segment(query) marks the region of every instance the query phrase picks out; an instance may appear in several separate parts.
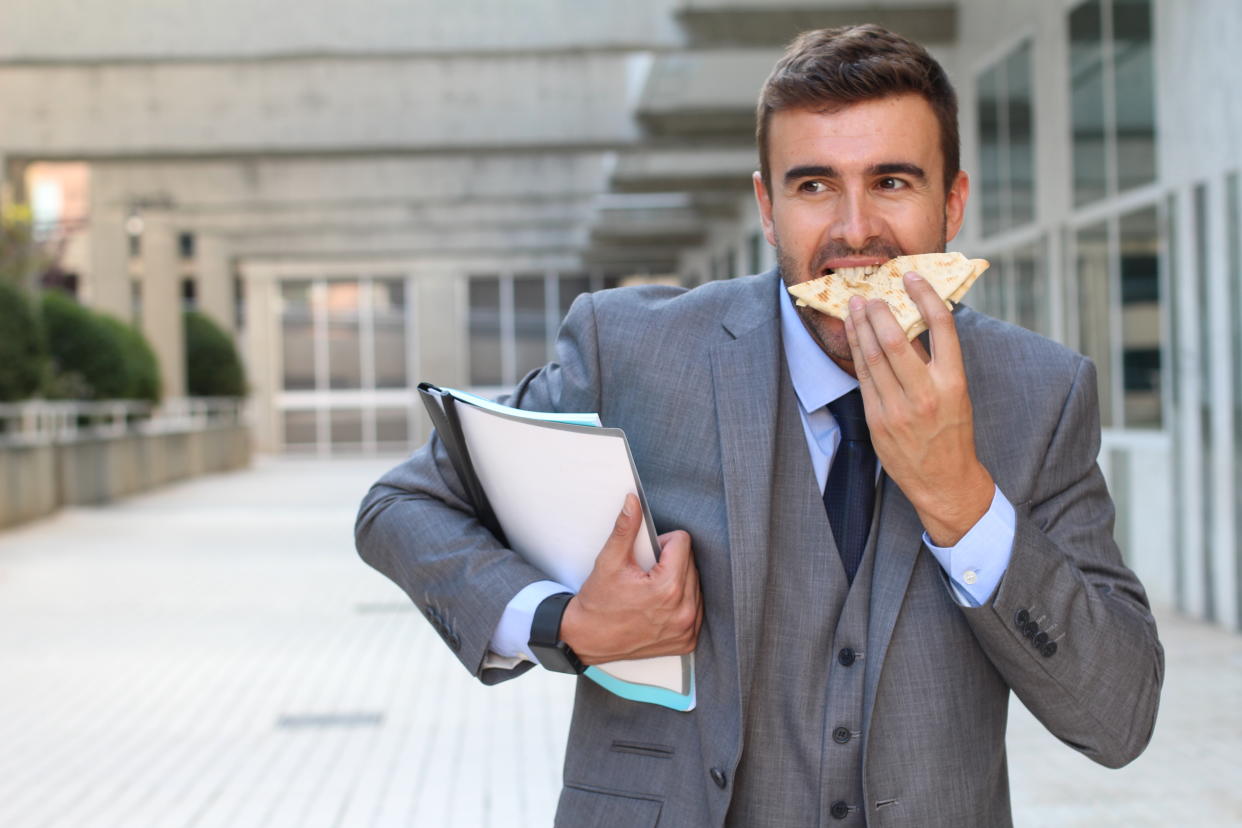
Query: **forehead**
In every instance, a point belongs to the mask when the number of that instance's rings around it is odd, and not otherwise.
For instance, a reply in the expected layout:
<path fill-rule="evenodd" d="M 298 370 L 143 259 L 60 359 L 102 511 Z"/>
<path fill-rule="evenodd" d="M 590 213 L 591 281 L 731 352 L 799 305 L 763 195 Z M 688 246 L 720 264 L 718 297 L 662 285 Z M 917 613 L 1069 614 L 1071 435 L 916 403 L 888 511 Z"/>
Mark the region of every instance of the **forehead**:
<path fill-rule="evenodd" d="M 845 173 L 853 167 L 866 167 L 878 163 L 909 161 L 920 165 L 933 177 L 940 174 L 943 164 L 940 149 L 939 126 L 931 106 L 922 96 L 909 94 L 861 102 L 830 112 L 807 109 L 789 109 L 773 113 L 769 126 L 769 158 L 775 177 L 781 177 L 786 169 L 804 165 L 826 165 Z"/>

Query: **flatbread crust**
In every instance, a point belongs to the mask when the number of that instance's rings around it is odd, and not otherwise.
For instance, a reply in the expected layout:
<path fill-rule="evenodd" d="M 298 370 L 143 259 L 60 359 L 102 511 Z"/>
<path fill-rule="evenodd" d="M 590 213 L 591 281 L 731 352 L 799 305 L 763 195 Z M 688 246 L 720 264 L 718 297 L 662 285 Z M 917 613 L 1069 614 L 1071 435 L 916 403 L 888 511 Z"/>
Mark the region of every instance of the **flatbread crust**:
<path fill-rule="evenodd" d="M 990 265 L 985 259 L 968 259 L 960 252 L 900 256 L 886 262 L 872 275 L 859 278 L 849 278 L 843 274 L 835 273 L 789 287 L 789 292 L 795 297 L 797 306 L 809 306 L 821 312 L 845 321 L 847 316 L 849 299 L 855 295 L 869 299 L 881 299 L 887 303 L 909 339 L 913 339 L 928 328 L 914 301 L 905 291 L 903 277 L 906 272 L 915 271 L 928 281 L 951 311 L 953 303 L 959 302 L 977 279 Z"/>

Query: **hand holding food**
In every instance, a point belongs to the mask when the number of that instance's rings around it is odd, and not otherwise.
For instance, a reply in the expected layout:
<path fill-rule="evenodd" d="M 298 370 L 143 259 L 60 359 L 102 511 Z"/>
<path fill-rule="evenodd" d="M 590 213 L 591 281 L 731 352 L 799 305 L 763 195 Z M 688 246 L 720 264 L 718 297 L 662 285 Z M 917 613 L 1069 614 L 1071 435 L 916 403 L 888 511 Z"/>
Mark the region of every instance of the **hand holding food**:
<path fill-rule="evenodd" d="M 815 279 L 787 288 L 801 306 L 809 306 L 825 314 L 844 320 L 849 317 L 849 298 L 857 294 L 867 300 L 880 299 L 888 304 L 909 341 L 928 328 L 916 304 L 906 291 L 903 282 L 904 273 L 916 271 L 932 286 L 947 308 L 961 300 L 977 278 L 990 266 L 985 259 L 968 259 L 959 252 L 911 255 L 896 257 L 881 265 L 863 268 L 842 268 Z"/>

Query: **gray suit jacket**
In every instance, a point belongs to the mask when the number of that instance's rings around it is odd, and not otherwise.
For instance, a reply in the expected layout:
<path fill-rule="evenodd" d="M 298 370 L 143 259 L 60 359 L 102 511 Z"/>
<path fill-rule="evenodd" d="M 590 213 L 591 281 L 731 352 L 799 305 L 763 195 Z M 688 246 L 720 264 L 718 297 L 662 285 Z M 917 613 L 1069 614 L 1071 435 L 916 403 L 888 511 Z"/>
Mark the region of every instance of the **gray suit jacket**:
<path fill-rule="evenodd" d="M 1088 360 L 1050 341 L 961 307 L 956 314 L 974 410 L 978 454 L 1017 511 L 1012 561 L 990 605 L 964 609 L 951 601 L 939 566 L 921 543 L 922 528 L 911 505 L 886 477 L 877 533 L 865 676 L 863 773 L 866 817 L 871 826 L 996 826 L 1010 823 L 1004 736 L 1010 689 L 1060 739 L 1103 765 L 1122 766 L 1144 750 L 1153 729 L 1163 671 L 1163 655 L 1143 589 L 1125 565 L 1111 535 L 1114 510 L 1098 467 L 1099 427 L 1094 367 Z M 770 273 L 686 290 L 662 287 L 624 289 L 583 296 L 574 303 L 558 340 L 558 362 L 524 378 L 509 402 L 531 410 L 599 411 L 604 424 L 626 430 L 659 532 L 681 528 L 691 533 L 707 614 L 697 647 L 698 708 L 687 714 L 620 700 L 587 681 L 579 680 L 557 824 L 571 826 L 712 826 L 724 824 L 731 778 L 743 750 L 779 750 L 779 746 L 741 744 L 758 636 L 761 579 L 767 557 L 776 404 L 782 359 L 776 274 Z M 468 670 L 489 684 L 523 672 L 482 669 L 488 642 L 507 603 L 522 587 L 543 576 L 493 540 L 474 519 L 441 445 L 436 439 L 379 481 L 363 500 L 356 531 L 360 554 L 406 590 Z M 1031 620 L 1058 642 L 1050 656 L 1023 633 Z"/>

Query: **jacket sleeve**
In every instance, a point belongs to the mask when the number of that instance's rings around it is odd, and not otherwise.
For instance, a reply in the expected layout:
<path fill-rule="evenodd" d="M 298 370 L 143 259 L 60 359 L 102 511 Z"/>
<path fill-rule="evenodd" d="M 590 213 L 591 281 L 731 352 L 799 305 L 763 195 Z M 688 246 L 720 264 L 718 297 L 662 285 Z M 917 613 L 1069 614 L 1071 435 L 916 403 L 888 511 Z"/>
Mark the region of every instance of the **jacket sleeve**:
<path fill-rule="evenodd" d="M 436 433 L 427 444 L 373 485 L 361 503 L 355 526 L 356 549 L 364 560 L 403 589 L 466 668 L 487 685 L 513 678 L 533 666 L 526 661 L 509 670 L 483 666 L 489 643 L 506 605 L 525 585 L 546 577 L 512 551 L 501 546 L 475 517 L 468 498 Z M 598 411 L 596 380 L 598 373 L 594 307 L 589 293 L 575 301 L 558 335 L 556 361 L 522 379 L 506 403 L 512 406 L 537 411 Z"/>
<path fill-rule="evenodd" d="M 1143 587 L 1125 564 L 1113 539 L 1114 508 L 1096 459 L 1101 445 L 1095 367 L 1084 357 L 1079 365 L 1029 500 L 1015 505 L 1016 523 L 1011 561 L 990 604 L 962 610 L 985 652 L 1026 707 L 1058 738 L 1102 765 L 1120 768 L 1145 750 L 1153 731 L 1164 672 L 1163 652 Z"/>

